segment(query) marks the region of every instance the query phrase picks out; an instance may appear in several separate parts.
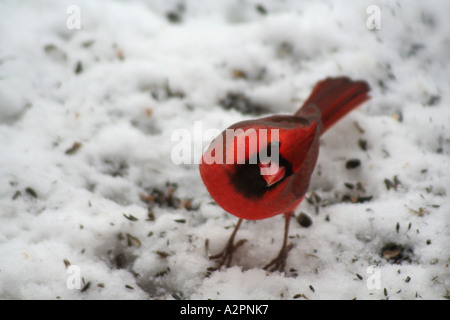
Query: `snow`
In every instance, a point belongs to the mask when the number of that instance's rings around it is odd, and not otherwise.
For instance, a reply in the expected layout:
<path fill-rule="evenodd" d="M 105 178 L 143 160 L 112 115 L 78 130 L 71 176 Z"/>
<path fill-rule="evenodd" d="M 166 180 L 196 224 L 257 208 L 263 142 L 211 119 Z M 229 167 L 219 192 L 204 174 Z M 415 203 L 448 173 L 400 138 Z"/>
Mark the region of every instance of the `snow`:
<path fill-rule="evenodd" d="M 435 299 L 449 296 L 449 216 L 450 68 L 449 3 L 441 1 L 255 1 L 251 0 L 211 1 L 89 1 L 1 1 L 0 40 L 0 299 Z M 261 115 L 221 107 L 229 94 L 240 94 L 265 113 L 294 113 L 318 80 L 339 74 L 370 82 L 372 99 L 323 135 L 319 160 L 307 196 L 295 213 L 305 212 L 314 222 L 308 229 L 292 220 L 290 234 L 294 248 L 290 253 L 285 273 L 267 273 L 261 268 L 276 255 L 281 245 L 284 220 L 282 216 L 260 221 L 244 221 L 236 238 L 249 240 L 237 251 L 231 268 L 208 273 L 207 268 L 215 264 L 206 257 L 205 242 L 208 238 L 211 254 L 222 250 L 237 219 L 214 204 L 202 183 L 196 164 L 174 164 L 171 159 L 173 131 L 183 128 L 194 135 L 194 122 L 200 120 L 204 129 L 222 130 L 233 123 Z M 368 5 L 380 7 L 381 30 L 369 30 L 366 25 Z M 81 29 L 69 29 L 66 24 L 69 5 L 80 8 Z M 197 154 L 210 142 L 197 135 L 190 143 Z M 360 159 L 361 166 L 350 170 L 344 167 L 348 159 Z M 375 275 L 380 280 L 376 288 L 369 285 Z M 150 193 L 159 201 L 142 201 Z M 398 253 L 388 260 L 388 248 Z M 373 198 L 353 203 L 358 196 Z M 74 279 L 80 283 L 75 289 L 69 285 Z M 348 194 L 353 201 L 341 201 Z"/>

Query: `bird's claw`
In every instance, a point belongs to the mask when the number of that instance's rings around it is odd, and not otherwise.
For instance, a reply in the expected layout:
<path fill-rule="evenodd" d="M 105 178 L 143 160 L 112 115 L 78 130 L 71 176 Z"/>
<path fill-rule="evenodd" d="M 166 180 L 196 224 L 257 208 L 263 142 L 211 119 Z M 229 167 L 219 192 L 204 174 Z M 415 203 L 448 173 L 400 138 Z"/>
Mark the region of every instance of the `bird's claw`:
<path fill-rule="evenodd" d="M 228 268 L 229 267 L 230 267 L 234 252 L 248 240 L 246 239 L 242 239 L 234 243 L 231 241 L 228 242 L 223 251 L 218 254 L 214 255 L 209 255 L 209 259 L 212 260 L 218 260 L 217 266 L 208 268 L 208 271 L 214 271 L 218 270 L 224 266 Z"/>
<path fill-rule="evenodd" d="M 281 248 L 281 249 L 277 257 L 276 257 L 263 267 L 264 270 L 271 272 L 280 271 L 278 272 L 283 272 L 285 268 L 288 255 L 289 251 L 293 248 L 293 244 L 291 243 Z"/>

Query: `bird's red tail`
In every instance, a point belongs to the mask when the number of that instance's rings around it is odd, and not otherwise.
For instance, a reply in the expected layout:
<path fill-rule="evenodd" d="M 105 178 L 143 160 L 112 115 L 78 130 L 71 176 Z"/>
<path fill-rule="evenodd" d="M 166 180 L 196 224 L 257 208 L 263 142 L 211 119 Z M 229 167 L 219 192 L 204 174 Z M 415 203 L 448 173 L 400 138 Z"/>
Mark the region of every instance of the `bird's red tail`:
<path fill-rule="evenodd" d="M 368 92 L 370 89 L 369 85 L 364 81 L 353 81 L 346 77 L 339 77 L 337 78 L 328 78 L 317 83 L 309 97 L 295 115 L 302 116 L 302 108 L 311 104 L 313 104 L 317 106 L 321 112 L 321 119 L 323 124 L 324 132 L 348 113 L 365 101 L 369 99 Z"/>

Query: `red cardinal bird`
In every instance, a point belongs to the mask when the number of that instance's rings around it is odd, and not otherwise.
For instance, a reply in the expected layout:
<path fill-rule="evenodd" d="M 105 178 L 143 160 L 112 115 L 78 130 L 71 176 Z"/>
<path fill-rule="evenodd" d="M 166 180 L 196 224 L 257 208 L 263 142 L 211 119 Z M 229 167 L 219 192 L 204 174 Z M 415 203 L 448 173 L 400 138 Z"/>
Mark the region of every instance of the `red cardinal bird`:
<path fill-rule="evenodd" d="M 320 136 L 341 118 L 369 98 L 368 93 L 370 89 L 365 81 L 353 81 L 345 77 L 326 79 L 317 83 L 310 96 L 299 110 L 293 115 L 276 115 L 258 119 L 236 123 L 226 130 L 213 141 L 203 155 L 200 167 L 200 172 L 203 182 L 212 197 L 224 210 L 240 218 L 223 252 L 209 258 L 219 260 L 215 270 L 225 265 L 230 266 L 233 252 L 247 240 L 241 240 L 234 244 L 234 239 L 243 219 L 252 220 L 264 219 L 280 214 L 284 214 L 285 220 L 284 241 L 278 256 L 263 268 L 272 271 L 284 271 L 287 255 L 292 246 L 287 243 L 290 219 L 295 209 L 304 198 L 318 157 Z M 255 143 L 250 142 L 252 138 Z"/>

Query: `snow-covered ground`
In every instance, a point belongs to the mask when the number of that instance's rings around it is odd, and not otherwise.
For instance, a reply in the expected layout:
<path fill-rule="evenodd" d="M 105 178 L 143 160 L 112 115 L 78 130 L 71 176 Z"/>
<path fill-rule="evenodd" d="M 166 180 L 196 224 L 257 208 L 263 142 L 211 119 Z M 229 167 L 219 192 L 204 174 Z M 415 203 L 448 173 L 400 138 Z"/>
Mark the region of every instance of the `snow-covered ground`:
<path fill-rule="evenodd" d="M 450 292 L 449 250 L 450 44 L 450 1 L 273 1 L 259 0 L 199 1 L 167 0 L 129 1 L 0 1 L 0 299 L 339 299 L 444 299 Z M 284 217 L 244 222 L 236 238 L 248 240 L 237 252 L 231 268 L 209 273 L 206 268 L 213 266 L 204 248 L 208 238 L 211 254 L 222 250 L 237 219 L 215 205 L 204 187 L 195 164 L 174 165 L 171 156 L 174 130 L 181 128 L 193 133 L 195 121 L 201 121 L 204 131 L 211 128 L 222 130 L 237 121 L 273 113 L 292 113 L 304 100 L 318 80 L 339 74 L 370 82 L 372 99 L 323 135 L 319 160 L 306 200 L 297 208 L 296 217 L 303 211 L 314 222 L 307 228 L 292 220 L 290 241 L 295 245 L 287 262 L 286 273 L 267 273 L 261 268 L 276 255 L 282 242 Z M 201 152 L 202 137 L 197 135 L 192 153 Z M 347 170 L 346 164 L 349 159 L 359 159 L 360 166 Z M 81 29 L 76 29 L 78 9 Z M 368 29 L 372 22 L 382 29 Z"/>

